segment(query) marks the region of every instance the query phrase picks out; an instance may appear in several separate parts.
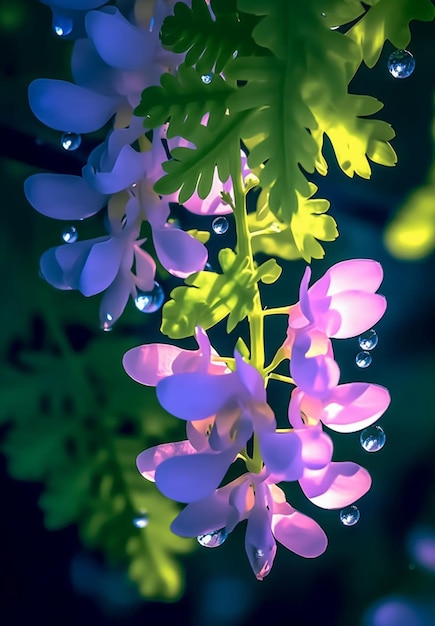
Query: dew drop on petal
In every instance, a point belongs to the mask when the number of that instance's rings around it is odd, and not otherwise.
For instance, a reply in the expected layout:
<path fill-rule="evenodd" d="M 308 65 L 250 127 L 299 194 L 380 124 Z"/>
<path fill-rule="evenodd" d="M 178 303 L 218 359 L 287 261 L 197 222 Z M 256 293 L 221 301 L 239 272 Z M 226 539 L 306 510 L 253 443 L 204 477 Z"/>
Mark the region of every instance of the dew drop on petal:
<path fill-rule="evenodd" d="M 102 318 L 103 320 L 100 327 L 103 331 L 108 332 L 112 331 L 113 327 L 113 318 L 112 314 L 109 313 L 105 313 Z"/>
<path fill-rule="evenodd" d="M 65 243 L 74 243 L 77 241 L 78 237 L 78 233 L 77 229 L 73 226 L 70 226 L 70 227 L 63 231 L 62 234 L 62 238 Z"/>
<path fill-rule="evenodd" d="M 340 511 L 339 517 L 341 522 L 344 526 L 353 526 L 359 521 L 360 517 L 360 511 L 356 505 L 350 505 Z"/>
<path fill-rule="evenodd" d="M 138 290 L 137 295 L 134 301 L 135 305 L 139 311 L 149 314 L 155 312 L 161 308 L 164 302 L 165 295 L 163 289 L 159 283 L 155 281 L 154 284 L 154 289 L 150 292 L 143 292 Z"/>
<path fill-rule="evenodd" d="M 223 216 L 218 216 L 213 220 L 212 224 L 212 228 L 215 234 L 220 235 L 225 234 L 229 228 L 229 224 L 227 219 Z"/>
<path fill-rule="evenodd" d="M 73 23 L 72 19 L 66 16 L 53 13 L 52 28 L 55 34 L 59 37 L 65 37 L 72 33 L 73 27 Z"/>
<path fill-rule="evenodd" d="M 385 444 L 386 440 L 386 435 L 384 431 L 380 426 L 375 425 L 367 428 L 362 431 L 360 435 L 360 443 L 364 450 L 368 452 L 376 452 L 383 448 Z"/>
<path fill-rule="evenodd" d="M 369 367 L 372 362 L 372 357 L 369 352 L 365 351 L 360 351 L 356 356 L 355 361 L 357 366 L 362 369 Z"/>
<path fill-rule="evenodd" d="M 133 525 L 137 528 L 141 529 L 146 527 L 148 525 L 149 521 L 149 517 L 147 512 L 145 511 L 141 511 L 138 515 L 133 518 Z"/>
<path fill-rule="evenodd" d="M 213 73 L 210 72 L 201 76 L 201 79 L 203 83 L 208 85 L 209 84 L 212 82 L 213 77 Z"/>
<path fill-rule="evenodd" d="M 368 351 L 373 349 L 377 346 L 378 342 L 378 336 L 375 330 L 371 329 L 359 336 L 358 341 L 360 348 L 364 351 Z"/>
<path fill-rule="evenodd" d="M 67 151 L 73 151 L 79 148 L 82 139 L 80 134 L 69 132 L 67 132 L 62 134 L 61 140 L 61 144 L 63 148 Z"/>
<path fill-rule="evenodd" d="M 198 543 L 203 546 L 209 548 L 214 548 L 222 545 L 227 538 L 228 534 L 224 528 L 213 531 L 211 531 L 208 533 L 203 535 L 199 535 L 197 538 Z"/>
<path fill-rule="evenodd" d="M 409 77 L 413 72 L 415 68 L 415 59 L 411 53 L 407 50 L 395 50 L 389 57 L 387 62 L 387 66 L 390 73 L 394 78 L 404 79 Z"/>

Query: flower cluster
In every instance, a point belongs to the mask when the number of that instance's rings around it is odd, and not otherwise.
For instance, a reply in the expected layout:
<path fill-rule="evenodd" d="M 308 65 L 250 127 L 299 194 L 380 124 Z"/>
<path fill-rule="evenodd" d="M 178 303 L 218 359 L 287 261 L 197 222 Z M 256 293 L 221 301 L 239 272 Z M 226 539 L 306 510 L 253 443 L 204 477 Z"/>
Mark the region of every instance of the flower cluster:
<path fill-rule="evenodd" d="M 119 2 L 119 8 L 97 0 L 44 0 L 52 9 L 54 30 L 59 36 L 74 39 L 71 64 L 74 83 L 51 79 L 37 79 L 29 85 L 29 102 L 34 115 L 49 127 L 62 132 L 62 144 L 67 151 L 77 149 L 83 135 L 109 127 L 105 140 L 90 153 L 80 175 L 43 173 L 30 176 L 25 183 L 25 194 L 31 205 L 43 215 L 67 222 L 86 219 L 104 211 L 106 235 L 88 240 L 79 240 L 74 226 L 74 236 L 67 236 L 66 243 L 51 248 L 42 255 L 40 267 L 42 276 L 58 289 L 76 289 L 86 296 L 104 293 L 100 307 L 100 319 L 103 329 L 109 330 L 122 313 L 130 297 L 134 299 L 142 292 L 149 295 L 155 288 L 156 262 L 142 246 L 146 240 L 140 236 L 143 222 L 149 223 L 154 250 L 161 265 L 174 276 L 183 278 L 204 268 L 208 254 L 204 244 L 170 220 L 170 202 L 177 202 L 178 194 L 161 197 L 152 188 L 163 175 L 162 162 L 167 158 L 166 126 L 153 130 L 151 143 L 146 135 L 146 120 L 134 114 L 142 92 L 148 86 L 157 84 L 162 71 L 174 72 L 180 61 L 179 56 L 161 48 L 158 36 L 163 20 L 173 8 L 174 0 L 158 0 L 154 2 Z M 206 203 L 195 193 L 184 205 L 190 212 L 205 215 L 222 215 L 232 211 L 222 200 L 221 191 L 231 191 L 231 180 L 223 185 L 216 176 Z M 171 147 L 182 144 L 173 139 Z"/>
<path fill-rule="evenodd" d="M 289 428 L 277 429 L 275 416 L 267 401 L 267 370 L 260 372 L 235 350 L 234 359 L 227 359 L 230 370 L 211 346 L 205 332 L 197 328 L 198 351 L 191 351 L 164 344 L 144 345 L 130 350 L 124 357 L 124 368 L 133 379 L 143 384 L 155 386 L 160 404 L 176 417 L 186 421 L 187 440 L 155 446 L 142 452 L 137 459 L 138 469 L 144 477 L 155 482 L 164 495 L 187 505 L 173 523 L 172 528 L 175 533 L 188 537 L 196 536 L 208 546 L 219 545 L 241 520 L 247 520 L 246 551 L 255 576 L 261 581 L 271 569 L 276 550 L 275 539 L 300 556 L 317 557 L 326 549 L 326 535 L 316 522 L 293 508 L 286 500 L 284 491 L 276 485 L 283 481 L 297 481 L 307 498 L 317 506 L 327 509 L 340 509 L 360 499 L 370 488 L 371 480 L 367 470 L 352 462 L 333 461 L 333 441 L 323 430 L 323 425 L 338 432 L 354 432 L 372 424 L 387 410 L 390 400 L 388 391 L 379 385 L 357 382 L 339 385 L 339 367 L 334 359 L 331 338 L 353 337 L 372 327 L 383 315 L 386 305 L 384 297 L 375 293 L 382 279 L 382 268 L 377 262 L 369 260 L 350 260 L 335 265 L 309 289 L 309 269 L 302 278 L 299 302 L 288 309 L 288 330 L 283 350 L 290 359 L 290 371 L 294 385 L 288 409 Z M 229 468 L 238 458 L 245 461 L 247 472 L 227 484 L 221 485 Z"/>
<path fill-rule="evenodd" d="M 333 440 L 324 429 L 346 434 L 370 427 L 385 413 L 391 398 L 383 386 L 362 382 L 341 383 L 332 340 L 355 337 L 373 328 L 386 310 L 385 298 L 377 293 L 383 277 L 381 264 L 365 258 L 338 262 L 310 287 L 310 267 L 301 279 L 298 302 L 271 310 L 262 304 L 263 286 L 277 282 L 283 269 L 273 257 L 261 263 L 253 256 L 259 252 L 289 260 L 323 258 L 322 241 L 332 241 L 338 234 L 326 200 L 312 197 L 318 188 L 306 179 L 304 172 L 327 172 L 322 150 L 325 134 L 330 138 L 340 166 L 348 175 L 370 176 L 368 159 L 391 166 L 395 161 L 389 125 L 366 117 L 376 110 L 368 97 L 349 96 L 347 86 L 363 57 L 357 43 L 332 26 L 360 18 L 362 9 L 359 1 L 318 14 L 308 5 L 282 12 L 282 2 L 213 1 L 137 0 L 41 0 L 52 9 L 54 32 L 73 41 L 71 68 L 74 82 L 39 78 L 28 87 L 31 110 L 41 122 L 61 133 L 65 150 L 76 150 L 84 133 L 96 133 L 103 141 L 89 153 L 80 175 L 45 173 L 30 176 L 24 185 L 28 201 L 42 215 L 69 222 L 104 215 L 104 235 L 81 241 L 74 226 L 61 244 L 46 251 L 40 261 L 41 275 L 57 289 L 78 290 L 86 297 L 101 293 L 100 318 L 102 328 L 110 331 L 131 298 L 142 303 L 159 287 L 155 280 L 157 261 L 173 276 L 186 282 L 175 289 L 163 310 L 162 331 L 172 338 L 187 338 L 196 331 L 197 351 L 165 343 L 143 345 L 127 351 L 122 362 L 128 375 L 141 384 L 155 387 L 160 406 L 186 424 L 186 439 L 145 449 L 136 459 L 139 472 L 169 498 L 186 505 L 171 526 L 181 537 L 197 537 L 202 546 L 218 547 L 239 523 L 246 521 L 246 552 L 255 576 L 261 581 L 272 569 L 277 541 L 300 556 L 312 558 L 323 554 L 328 538 L 317 522 L 288 504 L 281 483 L 297 482 L 310 503 L 328 510 L 351 506 L 371 488 L 370 473 L 352 461 L 334 460 Z M 208 233 L 182 231 L 170 217 L 177 202 L 199 217 L 233 214 L 236 245 L 218 252 L 220 270 L 206 271 Z M 249 328 L 249 348 L 240 337 L 231 356 L 223 356 L 211 345 L 206 331 L 227 318 L 227 333 L 245 319 Z M 288 320 L 287 331 L 269 365 L 265 365 L 265 316 L 285 314 Z M 292 385 L 287 417 L 275 416 L 267 387 L 271 378 Z M 307 44 L 298 58 L 301 30 L 307 33 Z M 329 52 L 318 62 L 319 40 Z M 289 372 L 276 369 L 289 360 Z M 325 98 L 317 98 L 324 84 Z M 289 85 L 295 97 L 284 93 Z"/>

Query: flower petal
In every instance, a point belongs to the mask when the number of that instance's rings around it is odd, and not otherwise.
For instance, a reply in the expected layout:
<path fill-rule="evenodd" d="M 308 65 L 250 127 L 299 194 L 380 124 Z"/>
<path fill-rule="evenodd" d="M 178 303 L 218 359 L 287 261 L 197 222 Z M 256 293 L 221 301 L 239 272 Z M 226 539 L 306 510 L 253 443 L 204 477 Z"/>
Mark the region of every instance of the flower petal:
<path fill-rule="evenodd" d="M 270 512 L 265 507 L 255 506 L 248 519 L 245 540 L 245 549 L 252 569 L 257 579 L 261 581 L 270 573 L 276 553 L 276 543 L 271 529 Z"/>
<path fill-rule="evenodd" d="M 332 462 L 326 468 L 318 470 L 306 470 L 303 477 L 299 482 L 301 487 L 308 499 L 316 505 L 322 508 L 329 509 L 341 508 L 350 504 L 362 497 L 370 488 L 371 484 L 371 478 L 368 472 L 356 463 L 348 462 Z"/>
<path fill-rule="evenodd" d="M 196 360 L 200 358 L 195 351 L 186 350 L 169 344 L 157 344 L 144 345 L 133 348 L 126 352 L 123 358 L 123 366 L 129 376 L 134 380 L 144 385 L 155 386 L 163 379 L 174 374 L 174 368 L 184 370 L 187 364 L 193 371 Z"/>
<path fill-rule="evenodd" d="M 302 476 L 304 468 L 301 457 L 302 448 L 302 444 L 300 439 L 294 431 L 286 432 L 263 433 L 259 440 L 261 454 L 268 470 L 279 476 L 281 480 L 291 481 L 297 480 Z"/>
<path fill-rule="evenodd" d="M 385 412 L 390 403 L 390 394 L 386 388 L 373 384 L 356 382 L 337 386 L 328 398 L 324 405 L 313 417 L 319 419 L 332 430 L 345 433 L 358 431 L 371 425 Z"/>
<path fill-rule="evenodd" d="M 110 238 L 105 241 L 94 243 L 91 249 L 81 272 L 78 288 L 85 296 L 90 296 L 103 291 L 112 283 L 118 273 L 122 258 L 125 251 L 125 242 L 117 238 Z M 67 247 L 69 248 L 77 244 L 68 244 Z"/>
<path fill-rule="evenodd" d="M 121 100 L 117 97 L 104 96 L 84 87 L 60 80 L 50 79 L 37 79 L 29 84 L 28 93 L 31 110 L 38 119 L 47 126 L 56 130 L 80 133 L 88 133 L 100 129 L 115 114 L 117 107 Z"/>
<path fill-rule="evenodd" d="M 183 537 L 194 537 L 206 534 L 225 527 L 230 513 L 231 509 L 228 503 L 228 490 L 224 491 L 219 489 L 210 496 L 199 501 L 188 504 L 175 519 L 171 525 L 171 530 L 176 534 Z"/>
<path fill-rule="evenodd" d="M 236 454 L 233 449 L 225 452 L 216 454 L 212 453 L 199 453 L 169 458 L 157 467 L 155 478 L 156 483 L 160 491 L 167 497 L 179 502 L 193 502 L 207 497 L 218 487 Z"/>
<path fill-rule="evenodd" d="M 326 331 L 329 337 L 344 339 L 357 336 L 374 326 L 381 318 L 384 314 L 387 306 L 386 299 L 381 295 L 368 293 L 358 290 L 350 290 L 333 296 L 330 301 L 330 311 L 325 316 L 323 322 Z"/>
<path fill-rule="evenodd" d="M 358 290 L 369 293 L 375 293 L 381 284 L 383 277 L 383 270 L 381 265 L 376 261 L 369 259 L 355 259 L 341 262 L 334 265 L 309 289 L 309 296 L 314 299 L 323 298 L 327 296 L 332 296 L 341 292 L 355 289 L 357 283 Z"/>
<path fill-rule="evenodd" d="M 134 70 L 141 68 L 145 65 L 150 55 L 150 32 L 132 25 L 115 7 L 105 7 L 99 11 L 91 11 L 86 15 L 85 24 L 88 35 L 93 42 L 101 58 L 110 66 L 121 69 Z"/>
<path fill-rule="evenodd" d="M 78 220 L 90 217 L 102 209 L 107 202 L 107 197 L 97 192 L 89 186 L 85 180 L 78 176 L 47 173 L 38 173 L 27 178 L 24 184 L 24 189 L 27 200 L 37 211 L 46 216 L 62 220 Z"/>
<path fill-rule="evenodd" d="M 181 455 L 187 455 L 196 453 L 196 451 L 191 445 L 189 441 L 185 440 L 177 442 L 161 444 L 145 450 L 138 455 L 136 462 L 138 470 L 147 480 L 155 481 L 155 471 L 158 466 L 166 460 Z"/>
<path fill-rule="evenodd" d="M 240 384 L 238 379 L 234 373 L 221 375 L 211 375 L 200 373 L 184 373 L 168 377 L 159 382 L 157 386 L 157 397 L 163 408 L 180 419 L 191 420 L 200 420 L 215 414 L 239 392 Z"/>
<path fill-rule="evenodd" d="M 328 542 L 327 536 L 320 526 L 312 519 L 296 510 L 286 502 L 275 503 L 272 518 L 272 531 L 276 539 L 289 550 L 305 558 L 315 558 L 321 555 L 326 549 Z"/>
<path fill-rule="evenodd" d="M 207 248 L 199 241 L 184 231 L 174 227 L 169 224 L 165 224 L 163 228 L 153 229 L 153 241 L 158 258 L 161 263 L 171 274 L 180 278 L 185 278 L 192 273 L 204 269 L 208 256 Z"/>

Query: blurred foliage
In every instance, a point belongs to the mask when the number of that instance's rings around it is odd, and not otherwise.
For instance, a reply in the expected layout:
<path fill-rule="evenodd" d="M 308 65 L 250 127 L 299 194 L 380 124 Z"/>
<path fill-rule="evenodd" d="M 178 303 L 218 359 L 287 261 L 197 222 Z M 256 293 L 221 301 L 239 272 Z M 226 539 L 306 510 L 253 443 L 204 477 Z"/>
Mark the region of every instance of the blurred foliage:
<path fill-rule="evenodd" d="M 175 555 L 189 551 L 193 544 L 171 534 L 169 525 L 177 513 L 177 507 L 158 493 L 154 486 L 140 477 L 135 465 L 135 458 L 149 442 L 166 437 L 175 425 L 158 405 L 153 389 L 144 389 L 132 383 L 119 366 L 120 357 L 131 343 L 118 338 L 91 338 L 86 347 L 77 352 L 72 347 L 67 336 L 50 311 L 41 309 L 33 312 L 33 333 L 16 343 L 4 372 L 1 390 L 0 420 L 9 426 L 1 449 L 6 455 L 11 476 L 21 480 L 43 481 L 44 487 L 39 503 L 44 512 L 46 528 L 57 529 L 75 523 L 86 543 L 102 550 L 109 559 L 128 563 L 129 574 L 143 595 L 153 598 L 176 599 L 182 590 L 182 572 Z M 144 512 L 147 517 L 146 528 L 135 528 L 134 519 Z"/>
<path fill-rule="evenodd" d="M 389 251 L 399 259 L 410 260 L 417 260 L 425 257 L 432 253 L 435 247 L 435 116 L 432 123 L 433 157 L 426 183 L 412 191 L 405 200 L 387 227 L 384 236 L 385 244 Z"/>

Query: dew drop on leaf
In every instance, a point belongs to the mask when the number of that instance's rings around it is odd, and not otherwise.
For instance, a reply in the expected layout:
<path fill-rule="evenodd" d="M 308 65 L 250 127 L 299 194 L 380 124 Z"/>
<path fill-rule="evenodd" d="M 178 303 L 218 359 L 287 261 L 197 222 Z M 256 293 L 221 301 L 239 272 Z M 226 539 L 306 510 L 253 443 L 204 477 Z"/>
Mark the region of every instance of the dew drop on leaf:
<path fill-rule="evenodd" d="M 203 83 L 208 85 L 209 84 L 212 82 L 213 78 L 213 73 L 210 72 L 201 76 L 201 79 Z"/>

